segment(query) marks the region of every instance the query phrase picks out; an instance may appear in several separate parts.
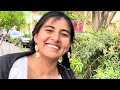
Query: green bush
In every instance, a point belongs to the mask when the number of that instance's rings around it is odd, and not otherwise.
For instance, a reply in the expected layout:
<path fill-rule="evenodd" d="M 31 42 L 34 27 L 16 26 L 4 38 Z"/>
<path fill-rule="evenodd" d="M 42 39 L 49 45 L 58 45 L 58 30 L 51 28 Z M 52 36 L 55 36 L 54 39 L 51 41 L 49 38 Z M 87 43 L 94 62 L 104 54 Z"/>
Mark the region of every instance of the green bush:
<path fill-rule="evenodd" d="M 93 32 L 93 31 L 88 33 L 84 33 L 76 34 L 75 41 L 75 42 L 72 46 L 72 59 L 71 66 L 74 72 L 75 72 L 76 78 L 93 79 L 103 78 L 107 79 L 120 78 L 120 48 L 116 45 L 120 43 L 120 34 L 117 32 L 111 32 L 105 31 Z"/>

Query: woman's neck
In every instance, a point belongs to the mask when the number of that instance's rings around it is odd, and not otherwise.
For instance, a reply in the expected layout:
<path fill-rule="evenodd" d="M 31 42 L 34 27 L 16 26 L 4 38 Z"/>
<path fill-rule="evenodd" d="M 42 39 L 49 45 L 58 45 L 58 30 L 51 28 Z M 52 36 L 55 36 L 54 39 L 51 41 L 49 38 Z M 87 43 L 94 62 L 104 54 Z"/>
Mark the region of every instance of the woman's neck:
<path fill-rule="evenodd" d="M 58 70 L 57 67 L 57 60 L 54 60 L 46 58 L 42 56 L 36 58 L 36 54 L 32 54 L 34 55 L 28 56 L 28 70 L 31 75 L 32 75 L 32 72 L 35 76 L 36 74 L 36 77 L 47 77 L 56 76 L 54 77 L 59 76 Z"/>

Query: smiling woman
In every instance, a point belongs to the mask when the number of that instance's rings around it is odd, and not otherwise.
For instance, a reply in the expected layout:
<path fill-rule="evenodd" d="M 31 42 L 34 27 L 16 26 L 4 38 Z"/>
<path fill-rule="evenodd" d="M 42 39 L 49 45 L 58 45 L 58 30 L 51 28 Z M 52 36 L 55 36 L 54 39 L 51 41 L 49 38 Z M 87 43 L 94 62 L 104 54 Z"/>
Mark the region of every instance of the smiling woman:
<path fill-rule="evenodd" d="M 74 33 L 74 29 L 71 21 L 68 16 L 63 13 L 63 12 L 56 11 L 54 12 L 49 12 L 44 15 L 38 22 L 35 27 L 32 33 L 33 37 L 31 44 L 30 51 L 28 52 L 18 53 L 7 55 L 0 57 L 0 78 L 10 79 L 75 79 L 74 75 L 70 67 L 70 64 L 68 56 L 68 52 L 71 53 L 71 44 L 73 43 Z M 63 57 L 63 59 L 61 63 L 58 63 L 58 59 L 61 57 Z M 10 62 L 9 64 L 8 66 L 8 62 Z M 7 61 L 7 65 L 6 63 Z M 7 74 L 6 72 L 7 70 Z"/>

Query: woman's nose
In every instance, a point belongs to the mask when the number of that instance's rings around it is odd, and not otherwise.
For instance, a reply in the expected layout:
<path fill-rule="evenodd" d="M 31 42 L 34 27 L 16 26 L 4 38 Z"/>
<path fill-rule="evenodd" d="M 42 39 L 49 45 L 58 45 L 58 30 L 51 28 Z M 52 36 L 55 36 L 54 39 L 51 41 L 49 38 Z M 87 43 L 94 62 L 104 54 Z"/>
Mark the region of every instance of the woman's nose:
<path fill-rule="evenodd" d="M 52 38 L 55 42 L 59 42 L 60 41 L 60 37 L 59 34 L 54 34 L 53 36 L 52 34 Z"/>

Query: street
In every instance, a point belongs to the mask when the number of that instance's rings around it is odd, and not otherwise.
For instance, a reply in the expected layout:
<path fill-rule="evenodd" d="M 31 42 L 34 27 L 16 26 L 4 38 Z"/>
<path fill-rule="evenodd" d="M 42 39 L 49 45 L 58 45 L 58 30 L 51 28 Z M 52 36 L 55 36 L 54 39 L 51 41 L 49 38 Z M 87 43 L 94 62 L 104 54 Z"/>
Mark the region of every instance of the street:
<path fill-rule="evenodd" d="M 14 53 L 27 51 L 30 49 L 27 49 L 16 46 L 15 45 L 4 41 L 2 45 L 1 47 L 0 45 L 0 56 L 11 53 Z M 1 45 L 1 41 L 0 39 L 0 43 Z"/>

